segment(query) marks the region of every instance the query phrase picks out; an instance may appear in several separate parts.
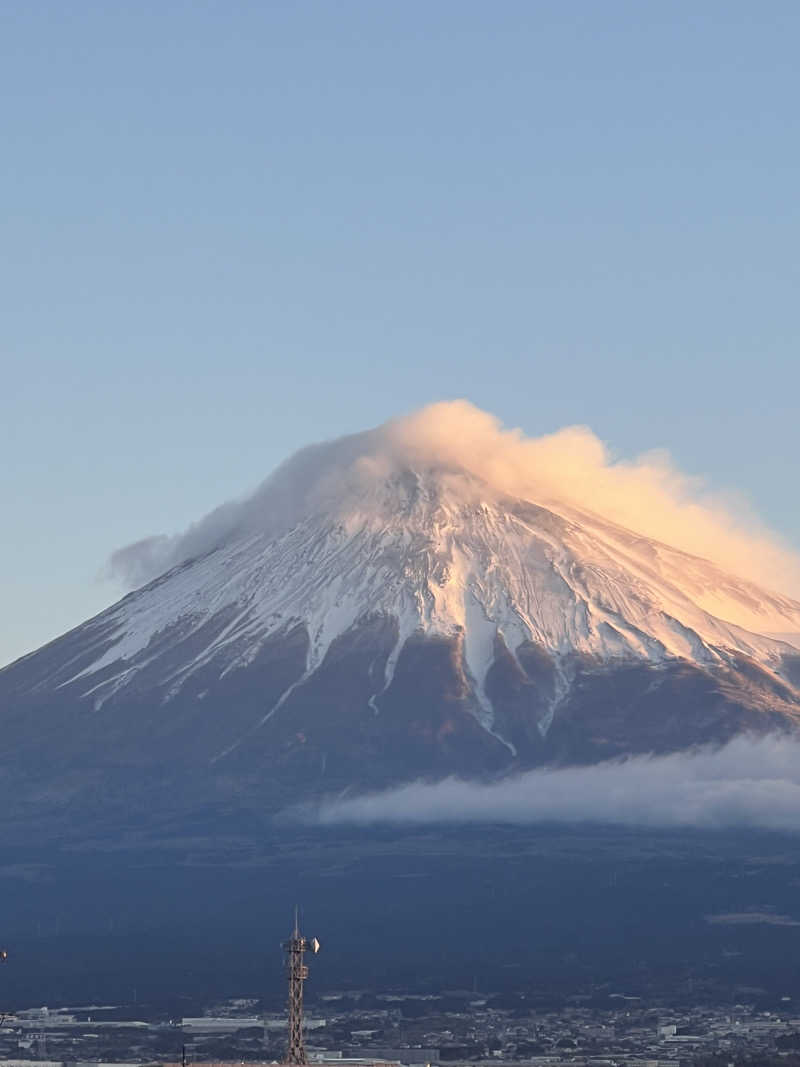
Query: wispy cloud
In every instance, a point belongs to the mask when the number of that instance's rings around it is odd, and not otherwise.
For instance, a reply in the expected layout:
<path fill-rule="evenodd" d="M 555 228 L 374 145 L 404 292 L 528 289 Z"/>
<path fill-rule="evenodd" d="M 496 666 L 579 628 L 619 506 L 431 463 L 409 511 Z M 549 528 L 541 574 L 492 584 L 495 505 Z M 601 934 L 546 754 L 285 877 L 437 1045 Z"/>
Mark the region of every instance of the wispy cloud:
<path fill-rule="evenodd" d="M 302 820 L 325 824 L 351 823 L 363 825 L 389 823 L 434 824 L 461 823 L 582 823 L 701 828 L 756 827 L 787 831 L 800 831 L 800 739 L 775 735 L 762 738 L 740 737 L 723 748 L 651 758 L 634 758 L 587 767 L 535 770 L 489 786 L 452 778 L 435 784 L 416 783 L 385 792 L 330 801 L 317 808 L 294 812 Z"/>
<path fill-rule="evenodd" d="M 794 927 L 800 927 L 800 921 L 783 914 L 772 911 L 750 911 L 735 913 L 720 913 L 705 916 L 705 921 L 713 925 L 731 925 L 735 926 L 750 925 L 764 925 Z"/>

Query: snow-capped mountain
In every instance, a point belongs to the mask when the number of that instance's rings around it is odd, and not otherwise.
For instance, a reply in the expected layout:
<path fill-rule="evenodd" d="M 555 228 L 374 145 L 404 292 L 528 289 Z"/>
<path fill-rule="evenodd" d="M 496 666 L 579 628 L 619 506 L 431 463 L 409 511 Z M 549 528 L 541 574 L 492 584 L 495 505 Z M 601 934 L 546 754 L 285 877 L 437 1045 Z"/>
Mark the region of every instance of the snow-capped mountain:
<path fill-rule="evenodd" d="M 5 782 L 19 788 L 19 773 L 60 798 L 122 790 L 127 797 L 177 776 L 208 795 L 250 796 L 275 807 L 288 782 L 310 794 L 427 776 L 498 774 L 548 761 L 592 760 L 630 752 L 661 751 L 724 740 L 739 730 L 793 729 L 800 720 L 800 655 L 791 644 L 767 634 L 800 632 L 800 603 L 728 574 L 713 563 L 644 536 L 571 502 L 516 496 L 465 466 L 407 454 L 392 464 L 376 449 L 374 432 L 299 453 L 245 503 L 221 509 L 182 537 L 127 549 L 124 564 L 168 569 L 89 622 L 0 672 L 0 714 L 5 744 Z"/>
<path fill-rule="evenodd" d="M 565 515 L 519 500 L 493 496 L 487 487 L 436 472 L 408 472 L 381 485 L 377 492 L 340 503 L 335 513 L 311 514 L 280 536 L 250 533 L 175 569 L 125 599 L 98 619 L 97 656 L 66 679 L 59 673 L 57 686 L 77 689 L 96 710 L 135 682 L 140 672 L 170 662 L 156 679 L 167 705 L 190 677 L 214 661 L 222 674 L 247 669 L 267 640 L 300 626 L 308 636 L 308 649 L 300 685 L 319 669 L 335 640 L 376 615 L 391 621 L 397 636 L 370 700 L 374 704 L 391 683 L 399 655 L 412 634 L 457 639 L 463 647 L 463 667 L 478 704 L 475 714 L 490 729 L 494 718 L 485 683 L 500 641 L 511 654 L 531 643 L 551 656 L 555 666 L 578 653 L 605 664 L 682 660 L 710 668 L 746 655 L 780 678 L 787 649 L 783 643 L 724 620 L 726 609 L 800 626 L 800 605 L 719 572 L 714 566 L 572 510 Z M 181 644 L 194 638 L 192 658 L 175 665 L 162 635 L 177 631 Z M 719 606 L 719 616 L 700 605 L 710 601 Z"/>

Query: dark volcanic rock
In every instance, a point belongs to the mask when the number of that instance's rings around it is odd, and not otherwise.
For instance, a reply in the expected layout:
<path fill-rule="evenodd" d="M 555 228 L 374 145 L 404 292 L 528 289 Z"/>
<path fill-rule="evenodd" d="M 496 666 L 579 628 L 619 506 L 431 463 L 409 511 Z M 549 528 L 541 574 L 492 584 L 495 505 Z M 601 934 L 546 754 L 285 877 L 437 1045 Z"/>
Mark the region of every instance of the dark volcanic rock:
<path fill-rule="evenodd" d="M 373 615 L 334 640 L 318 670 L 305 675 L 308 636 L 301 625 L 267 639 L 249 664 L 232 669 L 213 657 L 177 686 L 169 680 L 228 619 L 214 619 L 203 635 L 164 633 L 140 655 L 143 663 L 134 680 L 96 705 L 92 688 L 73 674 L 89 657 L 77 630 L 0 673 L 0 710 L 3 732 L 0 785 L 5 830 L 38 834 L 157 833 L 205 813 L 209 825 L 226 812 L 266 816 L 292 803 L 351 790 L 372 790 L 414 779 L 436 780 L 452 775 L 483 779 L 544 764 L 591 762 L 633 753 L 668 752 L 702 744 L 718 744 L 743 731 L 761 732 L 792 727 L 798 716 L 797 691 L 751 661 L 738 659 L 715 673 L 678 659 L 657 665 L 603 662 L 574 655 L 557 666 L 547 651 L 529 642 L 513 656 L 499 637 L 485 687 L 495 716 L 491 731 L 480 722 L 485 715 L 466 671 L 461 637 L 413 636 L 402 649 L 387 687 L 383 678 L 398 633 L 394 619 Z M 84 640 L 95 655 L 108 637 L 94 622 L 86 627 Z M 137 666 L 136 662 L 103 668 L 108 677 Z"/>
<path fill-rule="evenodd" d="M 737 733 L 796 728 L 800 715 L 800 659 L 791 646 L 728 620 L 800 633 L 800 604 L 723 572 L 717 566 L 571 507 L 561 511 L 513 498 L 470 473 L 432 465 L 387 472 L 372 456 L 370 435 L 328 455 L 330 469 L 318 484 L 307 456 L 265 486 L 252 515 L 97 617 L 0 672 L 0 822 L 22 834 L 157 834 L 233 822 L 251 825 L 298 801 L 451 776 L 487 781 L 528 768 L 722 744 Z"/>

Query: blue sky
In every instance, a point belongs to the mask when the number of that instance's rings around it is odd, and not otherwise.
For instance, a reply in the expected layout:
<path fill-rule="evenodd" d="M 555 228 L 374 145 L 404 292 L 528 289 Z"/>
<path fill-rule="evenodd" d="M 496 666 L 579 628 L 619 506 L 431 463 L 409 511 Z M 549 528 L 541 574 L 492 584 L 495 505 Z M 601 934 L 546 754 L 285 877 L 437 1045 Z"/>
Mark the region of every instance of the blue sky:
<path fill-rule="evenodd" d="M 263 2 L 11 3 L 0 14 L 1 369 L 3 445 L 0 664 L 36 646 L 114 600 L 120 591 L 97 578 L 110 551 L 147 534 L 180 529 L 220 502 L 253 486 L 285 455 L 307 442 L 362 428 L 434 400 L 463 396 L 533 435 L 573 423 L 589 424 L 622 457 L 667 447 L 680 468 L 745 495 L 765 521 L 800 548 L 800 511 L 797 506 L 800 189 L 800 7 L 796 3 L 482 2 Z"/>

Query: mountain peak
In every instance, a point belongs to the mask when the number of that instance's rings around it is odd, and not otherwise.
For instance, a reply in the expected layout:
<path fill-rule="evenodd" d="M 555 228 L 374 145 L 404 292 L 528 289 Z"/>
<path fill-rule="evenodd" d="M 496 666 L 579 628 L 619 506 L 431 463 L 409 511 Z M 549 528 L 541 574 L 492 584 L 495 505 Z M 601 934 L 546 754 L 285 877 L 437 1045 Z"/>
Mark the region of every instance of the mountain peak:
<path fill-rule="evenodd" d="M 324 514 L 342 519 L 372 511 L 377 516 L 416 505 L 430 508 L 437 498 L 475 504 L 512 497 L 564 515 L 589 516 L 695 556 L 712 560 L 725 572 L 744 577 L 768 588 L 800 593 L 800 561 L 762 526 L 721 506 L 715 496 L 705 493 L 697 478 L 681 475 L 663 453 L 649 453 L 633 461 L 614 459 L 604 444 L 586 427 L 570 427 L 535 438 L 502 427 L 498 419 L 462 400 L 434 404 L 366 431 L 301 449 L 277 468 L 252 494 L 220 505 L 181 534 L 150 537 L 113 553 L 110 570 L 130 588 L 143 584 L 174 566 L 232 542 L 258 533 L 277 538 L 305 519 Z"/>
<path fill-rule="evenodd" d="M 301 771 L 313 791 L 375 785 L 427 775 L 496 773 L 552 761 L 590 760 L 641 751 L 665 751 L 724 740 L 742 730 L 794 729 L 800 718 L 800 657 L 791 645 L 767 634 L 800 632 L 800 602 L 773 592 L 687 547 L 715 532 L 722 559 L 763 543 L 681 491 L 663 465 L 610 463 L 595 438 L 576 430 L 530 441 L 463 403 L 432 408 L 371 431 L 300 451 L 274 472 L 250 497 L 224 505 L 180 535 L 131 546 L 121 562 L 146 583 L 94 619 L 0 673 L 0 702 L 10 706 L 11 749 L 33 745 L 40 728 L 54 743 L 48 759 L 117 768 L 160 767 L 165 757 L 238 796 L 236 767 L 272 805 Z M 626 507 L 638 522 L 626 526 Z"/>

